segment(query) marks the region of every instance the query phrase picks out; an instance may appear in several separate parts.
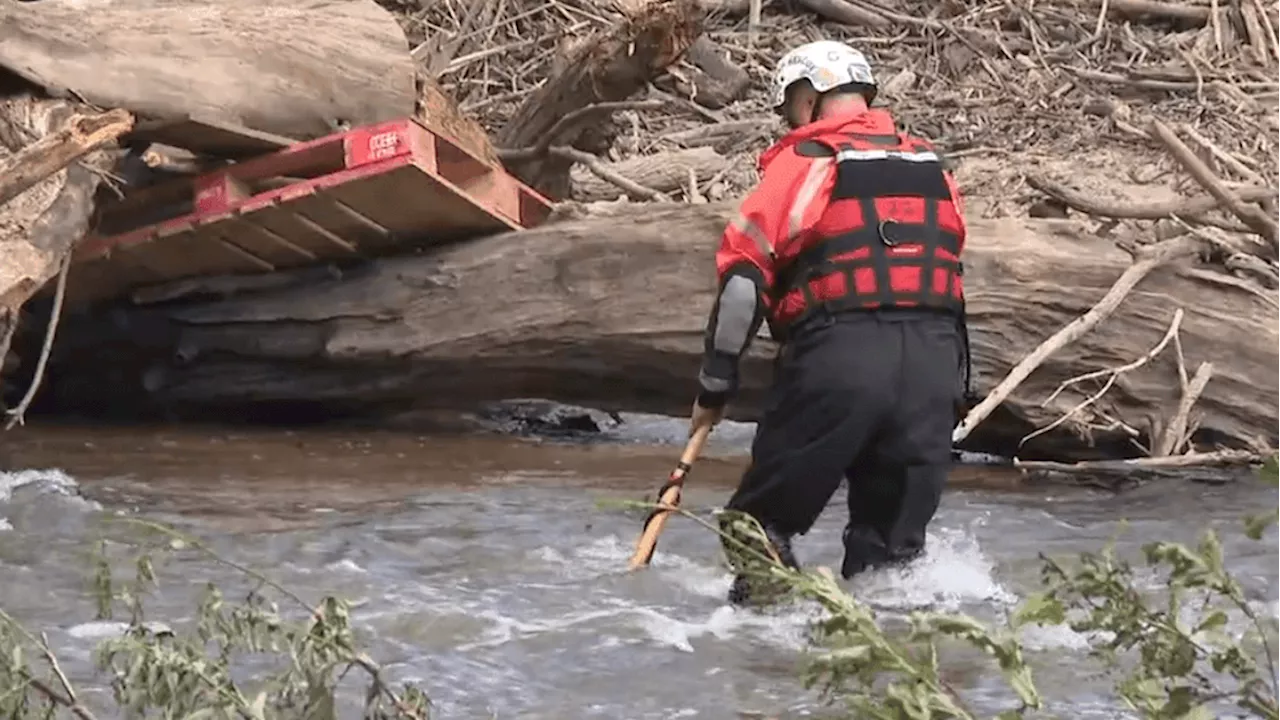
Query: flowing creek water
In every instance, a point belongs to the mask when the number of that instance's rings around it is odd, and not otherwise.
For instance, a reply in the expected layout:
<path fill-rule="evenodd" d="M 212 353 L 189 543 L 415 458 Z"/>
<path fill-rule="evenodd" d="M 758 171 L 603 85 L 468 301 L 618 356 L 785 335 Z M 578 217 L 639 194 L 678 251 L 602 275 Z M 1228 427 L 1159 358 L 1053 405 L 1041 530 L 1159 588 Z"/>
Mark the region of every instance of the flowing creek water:
<path fill-rule="evenodd" d="M 89 688 L 95 681 L 89 652 L 122 625 L 94 619 L 85 558 L 104 516 L 124 514 L 169 522 L 202 538 L 221 554 L 262 571 L 312 601 L 329 592 L 360 602 L 353 616 L 391 676 L 421 681 L 441 718 L 618 719 L 822 717 L 829 713 L 796 679 L 811 615 L 800 609 L 766 615 L 735 610 L 723 602 L 729 583 L 714 536 L 683 517 L 669 522 L 650 570 L 629 576 L 624 571 L 643 513 L 599 506 L 600 499 L 641 499 L 659 486 L 679 449 L 684 425 L 677 420 L 633 418 L 616 433 L 617 443 L 565 444 L 497 436 L 421 437 L 412 434 L 208 429 L 29 428 L 4 435 L 0 486 L 0 606 L 34 629 L 46 631 L 75 681 Z M 854 594 L 893 615 L 927 604 L 996 619 L 1038 585 L 1037 553 L 1073 553 L 1100 548 L 1125 517 L 1130 524 L 1119 546 L 1128 553 L 1153 538 L 1193 541 L 1207 523 L 1221 532 L 1229 562 L 1261 609 L 1277 613 L 1277 540 L 1274 528 L 1260 543 L 1243 537 L 1239 517 L 1277 504 L 1275 489 L 1245 484 L 1217 486 L 1170 480 L 1121 494 L 1071 488 L 949 489 L 932 532 L 927 556 L 908 569 L 876 572 L 855 582 Z M 1063 627 L 1027 631 L 1039 685 L 1062 718 L 1127 718 L 1109 698 L 1110 682 L 1085 655 L 1086 640 Z M 725 423 L 692 476 L 685 503 L 708 510 L 726 500 L 745 460 L 752 427 Z M 235 588 L 235 572 L 186 556 L 159 566 L 161 589 L 149 602 L 151 617 L 179 625 L 193 613 L 195 593 L 206 579 Z M 814 531 L 796 542 L 801 562 L 839 567 L 844 498 L 842 489 Z M 953 663 L 950 680 L 980 707 L 996 712 L 1008 697 L 998 676 L 965 658 Z M 85 690 L 93 704 L 107 703 L 106 692 Z M 995 470 L 978 470 L 992 485 L 1002 484 Z"/>

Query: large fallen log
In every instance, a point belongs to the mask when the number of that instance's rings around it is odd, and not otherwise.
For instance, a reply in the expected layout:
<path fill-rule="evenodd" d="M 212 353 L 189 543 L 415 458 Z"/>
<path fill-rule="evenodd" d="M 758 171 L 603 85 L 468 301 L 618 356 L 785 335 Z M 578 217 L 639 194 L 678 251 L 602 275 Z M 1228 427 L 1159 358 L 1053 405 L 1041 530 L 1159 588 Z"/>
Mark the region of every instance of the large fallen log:
<path fill-rule="evenodd" d="M 0 2 L 0 66 L 54 93 L 67 93 L 103 107 L 123 107 L 142 115 L 177 118 L 190 115 L 227 122 L 300 140 L 332 133 L 343 123 L 362 125 L 414 114 L 415 69 L 404 35 L 392 15 L 371 0 L 220 0 L 215 4 L 196 0 L 106 0 L 89 5 L 72 0 L 42 0 L 38 2 Z"/>
<path fill-rule="evenodd" d="M 291 421 L 349 416 L 375 420 L 419 408 L 464 408 L 506 397 L 541 397 L 609 409 L 685 413 L 693 393 L 703 328 L 714 290 L 713 252 L 732 205 L 645 204 L 619 207 L 615 214 L 564 221 L 524 232 L 496 236 L 414 257 L 382 260 L 328 279 L 302 278 L 216 300 L 188 286 L 183 297 L 162 304 L 104 309 L 66 321 L 51 366 L 45 409 L 165 413 L 171 416 L 280 417 Z M 1095 389 L 1092 383 L 1040 405 L 1062 381 L 1083 373 L 1129 363 L 1155 346 L 1181 306 L 1180 344 L 1188 364 L 1212 363 L 1215 375 L 1196 406 L 1202 414 L 1194 441 L 1243 447 L 1276 440 L 1277 332 L 1274 307 L 1245 290 L 1204 284 L 1173 263 L 1146 276 L 1104 323 L 1046 360 L 969 439 L 969 448 L 1009 452 L 1034 428 L 1052 423 Z M 979 391 L 985 393 L 1030 349 L 1096 302 L 1131 262 L 1128 254 L 1073 221 L 974 221 L 965 269 Z M 1122 376 L 1092 408 L 1140 430 L 1177 409 L 1181 396 L 1176 361 L 1165 354 Z M 1092 448 L 1064 423 L 1021 448 L 1022 458 L 1074 459 L 1132 454 L 1128 435 L 1122 430 L 1094 431 Z M 760 341 L 745 364 L 745 391 L 729 416 L 755 418 L 768 377 L 771 342 Z M 209 294 L 235 293 L 234 283 L 223 282 Z"/>

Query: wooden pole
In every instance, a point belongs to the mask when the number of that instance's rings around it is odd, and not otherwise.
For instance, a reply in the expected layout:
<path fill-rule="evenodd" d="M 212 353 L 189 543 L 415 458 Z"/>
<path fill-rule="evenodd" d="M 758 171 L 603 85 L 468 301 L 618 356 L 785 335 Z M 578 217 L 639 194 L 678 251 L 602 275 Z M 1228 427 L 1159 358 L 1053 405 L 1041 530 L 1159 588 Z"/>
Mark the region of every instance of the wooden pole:
<path fill-rule="evenodd" d="M 697 429 L 688 441 L 678 463 L 660 492 L 659 505 L 647 518 L 628 567 L 629 572 L 648 565 L 655 549 L 657 540 L 670 516 L 671 510 L 679 506 L 684 481 L 693 464 L 700 454 L 712 430 L 712 426 L 707 425 Z"/>

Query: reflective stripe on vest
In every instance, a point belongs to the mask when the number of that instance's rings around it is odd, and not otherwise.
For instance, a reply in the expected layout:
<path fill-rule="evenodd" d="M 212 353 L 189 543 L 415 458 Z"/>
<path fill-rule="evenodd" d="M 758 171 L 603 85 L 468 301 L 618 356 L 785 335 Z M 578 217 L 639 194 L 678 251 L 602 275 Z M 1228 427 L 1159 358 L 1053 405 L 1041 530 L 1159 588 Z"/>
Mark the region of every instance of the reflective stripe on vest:
<path fill-rule="evenodd" d="M 961 238 L 940 228 L 938 214 L 942 204 L 955 207 L 938 155 L 931 149 L 910 137 L 850 135 L 825 138 L 837 155 L 837 177 L 829 208 L 817 227 L 835 228 L 828 237 L 805 248 L 780 270 L 775 286 L 772 331 L 778 338 L 820 309 L 830 313 L 885 308 L 929 308 L 963 314 Z"/>

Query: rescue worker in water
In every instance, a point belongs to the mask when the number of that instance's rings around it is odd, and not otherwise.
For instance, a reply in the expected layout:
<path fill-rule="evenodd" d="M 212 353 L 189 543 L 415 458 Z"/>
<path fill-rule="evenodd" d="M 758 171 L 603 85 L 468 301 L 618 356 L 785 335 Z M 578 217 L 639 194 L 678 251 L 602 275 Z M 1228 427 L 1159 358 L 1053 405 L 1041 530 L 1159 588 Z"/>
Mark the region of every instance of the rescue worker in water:
<path fill-rule="evenodd" d="M 792 130 L 760 156 L 760 183 L 743 201 L 738 218 L 726 228 L 716 258 L 720 290 L 709 319 L 698 396 L 692 412 L 691 430 L 718 423 L 738 383 L 738 361 L 765 319 L 780 346 L 775 375 L 751 450 L 751 463 L 726 507 L 758 519 L 783 562 L 796 566 L 790 539 L 808 532 L 839 486 L 842 477 L 848 480 L 848 523 L 845 530 L 842 575 L 847 579 L 869 568 L 907 561 L 924 552 L 927 526 L 937 510 L 951 459 L 951 433 L 967 395 L 969 369 L 960 258 L 966 237 L 961 198 L 954 182 L 927 141 L 898 132 L 889 111 L 868 108 L 878 89 L 865 56 L 841 42 L 823 41 L 799 46 L 781 59 L 774 78 L 774 103 Z M 748 602 L 749 584 L 740 572 L 730 592 L 730 603 Z"/>

